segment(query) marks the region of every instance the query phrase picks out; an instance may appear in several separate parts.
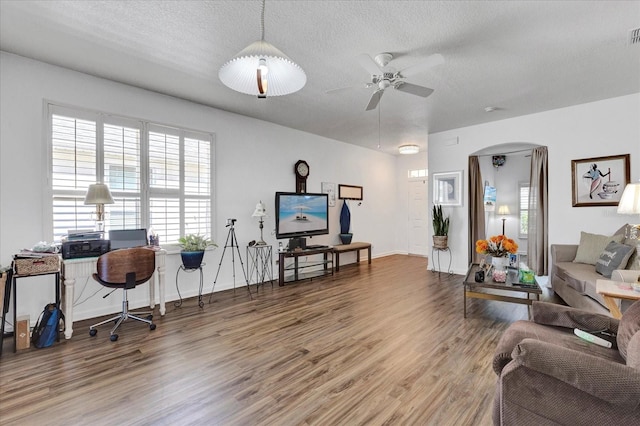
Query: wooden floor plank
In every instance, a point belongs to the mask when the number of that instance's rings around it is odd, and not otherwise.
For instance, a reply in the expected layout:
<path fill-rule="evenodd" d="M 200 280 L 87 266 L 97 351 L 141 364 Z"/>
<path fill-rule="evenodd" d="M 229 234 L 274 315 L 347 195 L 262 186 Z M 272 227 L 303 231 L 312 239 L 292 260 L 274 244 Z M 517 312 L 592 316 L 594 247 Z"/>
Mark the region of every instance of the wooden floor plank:
<path fill-rule="evenodd" d="M 117 342 L 109 342 L 107 329 L 101 329 L 96 337 L 88 337 L 89 321 L 74 324 L 74 338 L 45 349 L 29 349 L 12 354 L 10 339 L 6 339 L 0 367 L 0 423 L 4 425 L 47 424 L 78 424 L 301 424 L 310 425 L 359 424 L 388 425 L 395 424 L 480 425 L 491 424 L 491 411 L 496 378 L 491 368 L 492 353 L 502 332 L 514 320 L 527 319 L 527 306 L 482 300 L 468 300 L 467 319 L 463 319 L 462 276 L 433 273 L 426 269 L 425 258 L 394 255 L 355 265 L 345 265 L 335 275 L 279 287 L 263 286 L 251 300 L 243 288 L 213 294 L 212 302 L 200 309 L 195 298 L 186 300 L 179 309 L 169 303 L 166 317 L 155 317 L 157 328 L 154 332 L 137 323 L 125 323 Z"/>

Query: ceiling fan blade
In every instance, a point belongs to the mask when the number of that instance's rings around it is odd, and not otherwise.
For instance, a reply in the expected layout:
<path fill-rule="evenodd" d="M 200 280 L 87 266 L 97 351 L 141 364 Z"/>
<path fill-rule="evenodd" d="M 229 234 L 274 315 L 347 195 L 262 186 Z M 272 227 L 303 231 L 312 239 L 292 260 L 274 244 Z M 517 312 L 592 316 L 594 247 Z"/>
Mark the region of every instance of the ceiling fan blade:
<path fill-rule="evenodd" d="M 370 88 L 371 87 L 371 83 L 367 83 L 365 84 L 358 84 L 353 86 L 349 86 L 337 88 L 332 89 L 325 91 L 325 94 L 331 94 L 338 93 L 355 90 L 366 89 Z"/>
<path fill-rule="evenodd" d="M 440 65 L 444 63 L 444 59 L 442 55 L 438 54 L 435 54 L 428 57 L 423 61 L 419 63 L 409 67 L 408 67 L 398 73 L 404 77 L 408 77 L 419 74 L 435 66 Z"/>
<path fill-rule="evenodd" d="M 380 90 L 375 91 L 372 95 L 368 104 L 366 108 L 366 112 L 374 109 L 377 107 L 384 92 L 385 91 L 380 89 Z"/>
<path fill-rule="evenodd" d="M 433 89 L 405 82 L 398 82 L 394 87 L 398 90 L 407 93 L 423 97 L 425 98 L 432 94 L 434 90 Z"/>
<path fill-rule="evenodd" d="M 362 54 L 357 57 L 359 63 L 369 74 L 374 75 L 379 75 L 383 74 L 383 72 L 378 65 L 368 54 Z"/>

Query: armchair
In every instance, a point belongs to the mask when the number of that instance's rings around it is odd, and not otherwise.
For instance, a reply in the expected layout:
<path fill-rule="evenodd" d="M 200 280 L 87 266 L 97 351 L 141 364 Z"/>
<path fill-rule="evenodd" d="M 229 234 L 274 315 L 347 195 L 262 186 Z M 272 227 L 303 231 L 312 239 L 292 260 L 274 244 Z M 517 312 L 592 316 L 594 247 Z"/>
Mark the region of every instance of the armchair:
<path fill-rule="evenodd" d="M 499 341 L 493 361 L 493 367 L 498 377 L 494 405 L 493 421 L 495 425 L 536 425 L 569 424 L 573 425 L 590 424 L 607 425 L 640 424 L 640 301 L 632 305 L 619 320 L 603 315 L 545 302 L 532 302 L 532 321 L 517 321 L 508 328 Z M 590 331 L 607 329 L 617 334 L 617 347 L 606 348 L 583 340 L 573 334 L 574 328 Z"/>

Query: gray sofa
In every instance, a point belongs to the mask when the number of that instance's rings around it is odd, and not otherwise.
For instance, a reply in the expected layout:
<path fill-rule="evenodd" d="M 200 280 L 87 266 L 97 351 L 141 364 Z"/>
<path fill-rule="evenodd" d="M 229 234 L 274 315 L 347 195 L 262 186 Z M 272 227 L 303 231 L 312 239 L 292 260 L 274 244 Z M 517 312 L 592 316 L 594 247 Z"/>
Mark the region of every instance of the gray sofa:
<path fill-rule="evenodd" d="M 611 278 L 607 278 L 597 272 L 594 265 L 574 262 L 579 245 L 553 244 L 551 248 L 552 267 L 550 281 L 554 292 L 564 300 L 569 306 L 591 312 L 609 315 L 609 311 L 605 306 L 603 297 L 596 293 L 596 279 L 607 279 L 630 282 L 636 281 L 640 274 L 639 270 L 620 269 L 613 271 Z M 624 301 L 621 307 L 622 312 L 632 303 Z M 618 235 L 625 232 L 624 226 L 613 235 Z M 630 261 L 627 267 L 635 267 L 637 261 Z"/>

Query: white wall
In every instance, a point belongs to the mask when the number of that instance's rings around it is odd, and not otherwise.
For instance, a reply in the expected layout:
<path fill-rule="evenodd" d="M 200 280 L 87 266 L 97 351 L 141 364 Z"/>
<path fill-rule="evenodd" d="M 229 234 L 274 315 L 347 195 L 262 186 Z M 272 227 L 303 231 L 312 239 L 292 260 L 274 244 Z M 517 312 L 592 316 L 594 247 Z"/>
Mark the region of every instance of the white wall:
<path fill-rule="evenodd" d="M 222 246 L 227 235 L 225 218 L 237 218 L 236 232 L 243 256 L 248 242 L 259 237 L 258 225 L 251 215 L 258 200 L 264 201 L 270 215 L 265 222 L 265 240 L 276 247 L 277 242 L 271 232 L 274 227 L 274 192 L 295 190 L 293 166 L 298 159 L 305 159 L 310 165 L 310 175 L 307 183 L 309 192 L 320 192 L 322 181 L 364 186 L 363 205 L 352 204 L 352 225 L 354 239 L 373 243 L 373 257 L 394 253 L 396 246 L 396 157 L 382 153 L 219 110 L 1 52 L 0 61 L 0 236 L 0 265 L 9 265 L 13 254 L 42 240 L 51 240 L 47 190 L 47 153 L 43 102 L 48 101 L 216 133 L 215 241 Z M 53 285 L 44 278 L 20 279 L 18 314 L 30 314 L 32 322 L 45 304 L 53 300 Z M 101 293 L 75 308 L 76 320 L 116 311 L 120 305 L 119 295 L 102 300 Z M 205 292 L 210 291 L 222 251 L 222 247 L 205 255 Z M 180 264 L 179 255 L 173 254 L 167 260 L 167 300 L 176 299 L 175 274 Z M 330 213 L 331 235 L 314 237 L 313 244 L 338 244 L 339 204 Z M 197 294 L 197 274 L 180 274 L 180 287 L 183 297 Z M 226 256 L 216 286 L 216 291 L 232 287 L 231 263 Z M 136 289 L 131 298 L 131 306 L 141 306 L 145 300 L 146 289 Z M 82 299 L 100 289 L 100 285 L 88 279 Z M 247 98 L 247 102 L 277 103 L 277 100 L 256 100 Z M 79 281 L 76 285 L 76 297 L 86 284 Z M 239 284 L 243 284 L 242 273 L 237 269 Z M 346 255 L 345 263 L 352 260 Z"/>
<path fill-rule="evenodd" d="M 464 170 L 464 206 L 446 209 L 452 216 L 452 222 L 459 225 L 449 239 L 454 258 L 453 271 L 462 274 L 466 273 L 468 258 L 467 250 L 468 244 L 468 156 L 481 149 L 503 143 L 518 141 L 547 146 L 549 151 L 549 243 L 578 243 L 581 230 L 604 234 L 611 234 L 624 224 L 638 222 L 636 218 L 616 214 L 616 207 L 572 207 L 571 192 L 571 160 L 631 153 L 631 179 L 636 182 L 640 177 L 640 93 L 626 96 L 499 121 L 429 135 L 429 173 Z M 447 142 L 458 136 L 460 143 L 451 145 Z"/>

